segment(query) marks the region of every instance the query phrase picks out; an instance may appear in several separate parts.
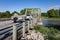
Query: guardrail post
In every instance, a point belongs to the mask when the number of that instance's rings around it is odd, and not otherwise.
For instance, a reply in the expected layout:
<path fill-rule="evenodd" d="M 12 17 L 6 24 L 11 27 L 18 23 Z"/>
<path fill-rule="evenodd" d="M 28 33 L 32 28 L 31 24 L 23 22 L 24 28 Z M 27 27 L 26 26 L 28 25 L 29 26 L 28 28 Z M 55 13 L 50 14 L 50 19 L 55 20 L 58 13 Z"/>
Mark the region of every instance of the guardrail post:
<path fill-rule="evenodd" d="M 30 25 L 29 24 L 30 22 L 28 20 L 28 34 L 29 32 Z"/>
<path fill-rule="evenodd" d="M 33 27 L 34 25 L 34 17 L 32 21 L 33 23 Z"/>
<path fill-rule="evenodd" d="M 16 23 L 14 23 L 13 28 L 13 40 L 17 40 L 17 30 Z"/>
<path fill-rule="evenodd" d="M 23 22 L 23 38 L 22 36 L 21 40 L 26 40 L 25 31 L 25 22 Z"/>
<path fill-rule="evenodd" d="M 36 26 L 37 22 L 36 24 L 37 19 L 35 17 L 34 20 L 34 26 Z"/>
<path fill-rule="evenodd" d="M 25 35 L 25 22 L 23 22 L 23 38 Z"/>
<path fill-rule="evenodd" d="M 31 20 L 31 28 L 33 28 L 33 20 Z"/>

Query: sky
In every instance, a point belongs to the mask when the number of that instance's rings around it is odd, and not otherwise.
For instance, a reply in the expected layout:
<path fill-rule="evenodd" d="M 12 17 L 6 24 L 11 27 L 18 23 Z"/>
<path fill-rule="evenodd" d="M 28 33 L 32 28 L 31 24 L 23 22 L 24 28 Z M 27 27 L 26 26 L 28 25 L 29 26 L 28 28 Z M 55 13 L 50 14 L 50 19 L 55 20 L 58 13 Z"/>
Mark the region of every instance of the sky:
<path fill-rule="evenodd" d="M 41 12 L 45 12 L 50 9 L 53 8 L 60 8 L 60 0 L 0 0 L 0 12 L 8 11 L 13 12 L 14 11 L 21 12 L 19 11 L 25 8 L 40 8 L 41 10 Z"/>

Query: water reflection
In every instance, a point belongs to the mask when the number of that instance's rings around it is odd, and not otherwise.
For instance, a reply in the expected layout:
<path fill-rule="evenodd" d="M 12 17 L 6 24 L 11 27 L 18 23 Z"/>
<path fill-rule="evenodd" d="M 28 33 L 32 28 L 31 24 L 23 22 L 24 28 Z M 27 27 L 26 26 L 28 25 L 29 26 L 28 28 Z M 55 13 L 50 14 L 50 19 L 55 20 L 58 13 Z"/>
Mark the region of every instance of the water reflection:
<path fill-rule="evenodd" d="M 52 27 L 56 28 L 60 30 L 60 21 L 48 20 L 43 20 L 42 23 L 43 21 L 43 26 L 48 27 Z"/>

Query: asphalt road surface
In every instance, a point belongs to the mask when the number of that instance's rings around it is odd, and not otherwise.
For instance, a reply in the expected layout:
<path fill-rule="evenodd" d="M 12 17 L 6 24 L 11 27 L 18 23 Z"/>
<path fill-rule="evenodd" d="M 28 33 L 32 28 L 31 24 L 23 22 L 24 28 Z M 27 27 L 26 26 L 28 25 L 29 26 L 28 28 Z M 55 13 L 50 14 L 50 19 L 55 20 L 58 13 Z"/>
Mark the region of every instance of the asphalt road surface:
<path fill-rule="evenodd" d="M 0 21 L 0 29 L 2 29 L 10 26 L 13 25 L 13 21 L 11 20 L 7 20 L 9 21 Z"/>

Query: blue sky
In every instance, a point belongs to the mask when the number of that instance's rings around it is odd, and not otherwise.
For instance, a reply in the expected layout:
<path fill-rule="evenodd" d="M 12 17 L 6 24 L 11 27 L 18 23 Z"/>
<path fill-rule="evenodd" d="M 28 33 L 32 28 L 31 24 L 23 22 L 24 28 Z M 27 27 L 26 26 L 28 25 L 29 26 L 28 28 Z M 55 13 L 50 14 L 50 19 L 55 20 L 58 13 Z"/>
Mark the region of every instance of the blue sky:
<path fill-rule="evenodd" d="M 20 12 L 21 9 L 28 8 L 41 8 L 42 13 L 43 12 L 46 12 L 49 8 L 60 7 L 60 0 L 0 0 L 0 12 L 2 12 L 7 11 L 7 10 L 11 12 L 16 11 Z"/>

